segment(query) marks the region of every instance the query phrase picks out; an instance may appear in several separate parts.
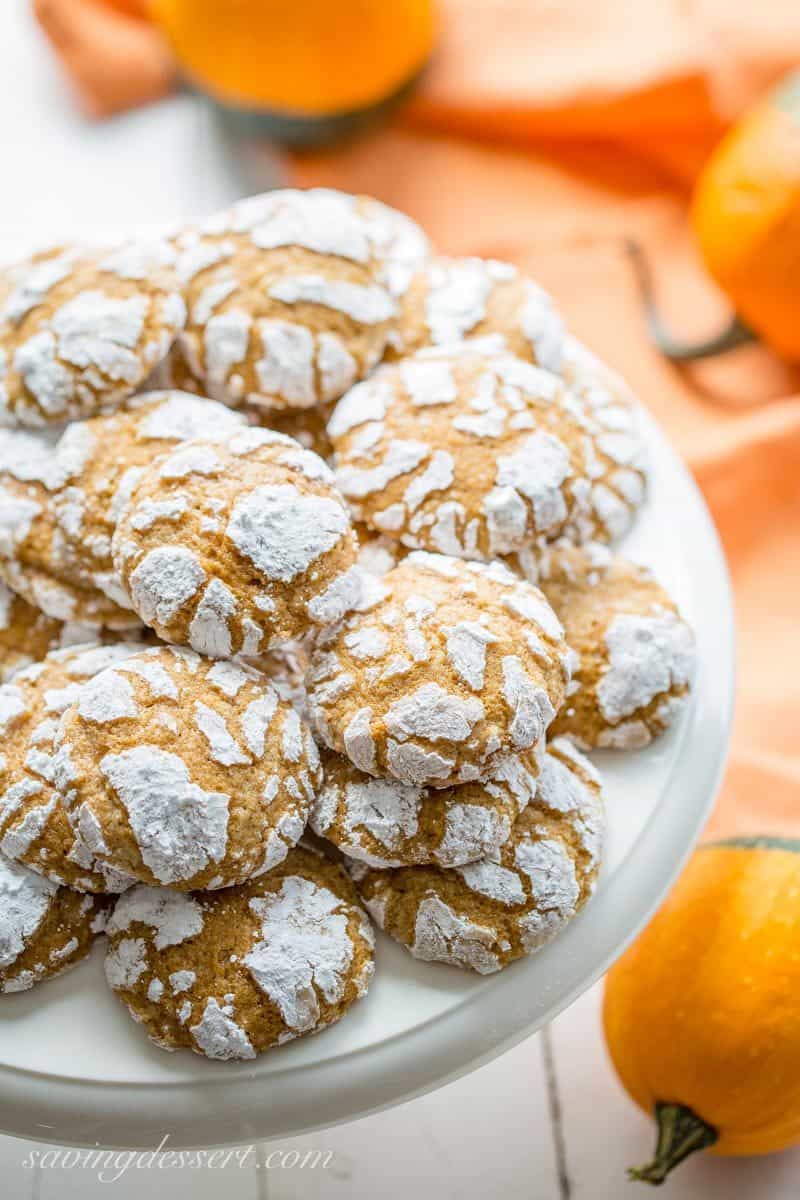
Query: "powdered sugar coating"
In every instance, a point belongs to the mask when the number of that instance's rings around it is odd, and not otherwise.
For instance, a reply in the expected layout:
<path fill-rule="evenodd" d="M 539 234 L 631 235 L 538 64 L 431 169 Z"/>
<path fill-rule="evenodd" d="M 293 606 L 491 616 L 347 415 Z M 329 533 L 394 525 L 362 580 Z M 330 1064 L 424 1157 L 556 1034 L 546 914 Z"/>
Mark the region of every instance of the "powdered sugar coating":
<path fill-rule="evenodd" d="M 31 602 L 47 609 L 52 617 L 127 628 L 139 625 L 138 617 L 130 611 L 130 599 L 113 567 L 110 542 L 118 519 L 146 465 L 171 446 L 196 436 L 221 437 L 245 426 L 244 416 L 206 399 L 171 390 L 133 397 L 120 412 L 69 425 L 64 431 L 0 431 L 0 485 L 9 505 L 36 505 L 23 531 L 0 547 L 0 571 Z M 188 500 L 178 495 L 167 506 L 141 506 L 130 516 L 135 526 L 143 530 L 160 520 L 176 519 Z"/>
<path fill-rule="evenodd" d="M 506 756 L 532 750 L 543 736 L 568 684 L 567 655 L 560 625 L 539 591 L 518 581 L 499 564 L 466 563 L 457 559 L 417 552 L 378 580 L 373 578 L 374 597 L 329 634 L 319 637 L 307 677 L 310 715 L 319 737 L 331 748 L 350 757 L 358 768 L 378 777 L 388 775 L 405 784 L 442 788 L 489 777 Z"/>
<path fill-rule="evenodd" d="M 358 588 L 349 584 L 347 575 L 355 560 L 356 544 L 345 503 L 333 485 L 332 474 L 322 460 L 287 437 L 266 429 L 248 429 L 217 441 L 192 441 L 175 454 L 159 457 L 139 480 L 113 537 L 114 562 L 138 614 L 167 641 L 189 645 L 204 655 L 226 658 L 238 653 L 252 657 L 305 633 L 314 625 L 337 620 L 358 597 Z M 185 501 L 177 515 L 157 516 L 177 495 Z M 135 516 L 146 504 L 155 518 L 144 526 Z"/>
<path fill-rule="evenodd" d="M 489 259 L 470 258 L 452 259 L 437 258 L 424 265 L 413 278 L 404 296 L 396 350 L 407 356 L 429 345 L 447 345 L 465 339 L 501 333 L 512 352 L 555 372 L 560 369 L 565 337 L 564 326 L 551 298 L 539 285 L 524 277 L 510 264 Z"/>
<path fill-rule="evenodd" d="M 186 310 L 172 266 L 175 254 L 165 242 L 133 244 L 99 252 L 74 247 L 46 252 L 7 270 L 0 282 L 0 354 L 6 366 L 0 382 L 0 423 L 40 427 L 113 410 L 125 401 L 166 354 L 186 319 Z"/>
<path fill-rule="evenodd" d="M 0 993 L 12 993 L 29 989 L 40 981 L 58 974 L 79 962 L 88 953 L 94 939 L 100 903 L 93 897 L 80 895 L 47 879 L 0 855 Z"/>
<path fill-rule="evenodd" d="M 580 746 L 633 750 L 645 746 L 678 718 L 688 701 L 695 662 L 694 635 L 666 590 L 654 579 L 650 571 L 599 545 L 575 546 L 559 543 L 515 564 L 537 580 L 564 624 L 567 640 L 575 654 L 574 678 L 565 703 L 554 722 L 554 732 L 566 734 Z"/>
<path fill-rule="evenodd" d="M 142 647 L 136 644 L 121 643 L 107 646 L 79 645 L 52 652 L 43 662 L 19 671 L 11 684 L 0 687 L 0 722 L 4 730 L 3 758 L 0 767 L 0 851 L 56 882 L 83 891 L 101 892 L 122 890 L 131 881 L 98 863 L 79 828 L 71 829 L 56 782 L 56 738 L 60 716 L 73 702 L 84 703 L 84 690 L 89 689 L 89 707 L 96 711 L 104 705 L 102 692 L 91 696 L 95 676 L 111 665 L 119 666 Z"/>
<path fill-rule="evenodd" d="M 259 879 L 214 893 L 182 894 L 140 886 L 121 897 L 108 925 L 107 980 L 156 1043 L 168 1049 L 187 1047 L 210 1058 L 248 1060 L 270 1047 L 321 1029 L 339 1019 L 367 989 L 373 970 L 373 938 L 370 925 L 357 903 L 354 888 L 341 868 L 308 850 L 293 849 L 284 863 Z"/>
<path fill-rule="evenodd" d="M 333 842 L 347 856 L 377 868 L 434 863 L 447 868 L 473 861 L 500 847 L 511 834 L 514 822 L 535 794 L 539 755 L 535 752 L 499 761 L 490 778 L 484 782 L 468 782 L 452 788 L 434 789 L 386 778 L 376 778 L 363 772 L 342 756 L 327 754 L 323 756 L 323 783 L 311 812 L 310 825 L 315 833 Z"/>
<path fill-rule="evenodd" d="M 88 839 L 98 860 L 135 879 L 185 890 L 198 887 L 219 888 L 254 877 L 278 864 L 301 836 L 319 780 L 319 757 L 312 737 L 291 706 L 277 695 L 263 675 L 248 666 L 237 667 L 238 687 L 219 688 L 210 677 L 217 665 L 188 652 L 165 647 L 147 650 L 99 674 L 67 710 L 59 726 L 55 776 L 73 827 Z M 259 710 L 259 737 L 253 737 L 253 713 Z"/>
<path fill-rule="evenodd" d="M 602 857 L 605 822 L 599 777 L 591 764 L 563 739 L 556 739 L 542 757 L 536 797 L 520 815 L 507 842 L 481 859 L 449 871 L 429 865 L 357 873 L 359 891 L 368 910 L 381 927 L 423 961 L 448 963 L 484 974 L 495 972 L 515 959 L 534 952 L 551 940 L 576 914 L 592 893 Z"/>
<path fill-rule="evenodd" d="M 48 651 L 60 645 L 64 626 L 62 622 L 49 618 L 0 582 L 0 683 L 8 682 L 17 671 L 44 658 Z"/>
<path fill-rule="evenodd" d="M 632 429 L 618 430 L 610 440 L 611 411 L 568 389 L 559 377 L 481 339 L 430 348 L 379 371 L 345 395 L 334 411 L 327 428 L 335 449 L 337 481 L 357 520 L 412 547 L 483 561 L 526 548 L 540 537 L 551 539 L 568 529 L 574 540 L 616 537 L 623 529 L 611 507 L 620 470 L 643 480 L 639 442 Z M 616 499 L 629 517 L 633 510 L 627 491 Z M 619 410 L 631 426 L 631 410 Z"/>
<path fill-rule="evenodd" d="M 236 407 L 249 406 L 271 411 L 304 410 L 336 400 L 352 384 L 366 375 L 379 360 L 398 318 L 395 298 L 407 283 L 408 273 L 424 256 L 428 244 L 412 222 L 375 201 L 325 189 L 285 189 L 247 198 L 178 237 L 179 269 L 186 283 L 189 315 L 180 350 L 194 376 L 203 383 L 208 394 Z"/>

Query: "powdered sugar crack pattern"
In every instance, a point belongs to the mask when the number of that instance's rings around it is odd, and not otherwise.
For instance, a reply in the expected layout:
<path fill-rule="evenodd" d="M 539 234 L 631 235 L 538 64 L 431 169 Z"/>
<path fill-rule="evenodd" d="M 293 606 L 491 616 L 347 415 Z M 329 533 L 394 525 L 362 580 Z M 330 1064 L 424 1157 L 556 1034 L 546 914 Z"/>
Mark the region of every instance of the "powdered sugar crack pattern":
<path fill-rule="evenodd" d="M 101 251 L 67 246 L 44 252 L 0 272 L 0 424 L 40 427 L 111 411 L 124 402 L 167 354 L 187 315 L 174 267 L 176 252 L 166 241 L 128 243 Z"/>
<path fill-rule="evenodd" d="M 160 453 L 195 436 L 222 437 L 246 426 L 245 417 L 209 400 L 177 391 L 163 391 L 134 396 L 116 413 L 70 424 L 62 431 L 0 430 L 0 571 L 16 591 L 53 618 L 123 629 L 141 625 L 112 563 L 111 540 L 119 515 L 144 468 Z M 176 518 L 181 508 L 177 500 L 173 508 L 157 510 L 153 517 Z"/>
<path fill-rule="evenodd" d="M 514 564 L 538 583 L 563 622 L 570 647 L 575 655 L 573 677 L 565 702 L 554 723 L 553 731 L 570 737 L 582 748 L 640 749 L 674 723 L 688 704 L 695 665 L 695 637 L 668 592 L 659 584 L 648 569 L 594 543 L 579 547 L 560 541 L 529 557 L 520 555 Z"/>
<path fill-rule="evenodd" d="M 529 752 L 500 759 L 488 780 L 464 783 L 452 788 L 436 789 L 387 778 L 377 779 L 357 769 L 347 758 L 330 753 L 323 754 L 323 783 L 311 812 L 310 825 L 314 832 L 334 843 L 346 856 L 378 869 L 432 863 L 445 867 L 461 866 L 495 851 L 509 839 L 515 821 L 535 795 L 542 745 Z"/>
<path fill-rule="evenodd" d="M 413 277 L 403 298 L 400 323 L 395 349 L 397 353 L 407 356 L 427 346 L 451 344 L 465 339 L 501 334 L 509 351 L 557 373 L 561 367 L 565 336 L 563 323 L 552 299 L 539 285 L 523 276 L 510 263 L 471 257 L 456 259 L 437 258 L 423 265 Z"/>
<path fill-rule="evenodd" d="M 0 856 L 0 995 L 21 992 L 76 965 L 89 951 L 97 933 L 102 932 L 105 913 L 99 898 L 80 894 L 36 874 L 20 864 Z"/>
<path fill-rule="evenodd" d="M 217 889 L 258 876 L 279 864 L 302 835 L 319 781 L 319 756 L 310 731 L 259 671 L 229 662 L 223 679 L 216 664 L 187 650 L 159 647 L 141 652 L 95 676 L 66 711 L 58 729 L 55 779 L 66 803 L 71 824 L 100 862 L 139 881 L 186 890 L 199 887 Z"/>
<path fill-rule="evenodd" d="M 427 239 L 408 218 L 372 200 L 325 189 L 286 189 L 248 198 L 178 237 L 179 267 L 187 292 L 189 315 L 180 346 L 191 371 L 204 384 L 209 395 L 236 407 L 248 405 L 270 410 L 307 409 L 336 399 L 377 364 L 397 322 L 397 296 L 406 288 L 412 271 L 427 254 Z"/>
<path fill-rule="evenodd" d="M 378 925 L 423 961 L 446 963 L 485 974 L 496 972 L 517 958 L 534 953 L 557 935 L 575 916 L 593 892 L 602 856 L 605 822 L 600 780 L 591 763 L 564 739 L 556 739 L 543 757 L 536 796 L 517 821 L 507 843 L 481 860 L 449 871 L 431 865 L 397 869 L 357 871 L 359 894 Z"/>
<path fill-rule="evenodd" d="M 373 578 L 370 599 L 361 601 L 360 610 L 317 639 L 307 679 L 310 716 L 319 736 L 329 747 L 348 757 L 359 769 L 378 778 L 388 776 L 406 784 L 442 788 L 490 777 L 506 756 L 532 750 L 541 740 L 561 703 L 569 680 L 569 656 L 560 624 L 541 592 L 516 578 L 500 564 L 467 563 L 454 558 L 417 552 L 380 579 Z"/>
<path fill-rule="evenodd" d="M 347 508 L 324 461 L 291 439 L 269 430 L 250 428 L 216 442 L 196 440 L 156 460 L 141 476 L 115 531 L 112 546 L 114 563 L 138 615 L 166 641 L 187 645 L 208 656 L 225 658 L 240 654 L 251 657 L 341 618 L 360 598 L 359 573 L 354 569 L 357 547 Z"/>
<path fill-rule="evenodd" d="M 157 1044 L 169 1050 L 184 1047 L 215 1060 L 249 1060 L 270 1047 L 322 1029 L 340 1019 L 354 1002 L 366 994 L 373 972 L 373 933 L 343 868 L 304 849 L 294 849 L 282 864 L 259 879 L 214 893 L 182 894 L 140 885 L 121 897 L 108 924 L 109 949 L 105 965 L 108 982 Z"/>
<path fill-rule="evenodd" d="M 423 350 L 390 366 L 384 366 L 346 394 L 335 408 L 327 429 L 335 450 L 337 481 L 357 520 L 412 547 L 484 561 L 525 548 L 541 537 L 552 539 L 567 532 L 573 540 L 610 540 L 624 533 L 644 492 L 644 470 L 633 408 L 594 404 L 550 372 L 479 340 Z"/>
<path fill-rule="evenodd" d="M 0 728 L 4 745 L 0 771 L 0 853 L 22 863 L 56 883 L 86 892 L 118 892 L 130 885 L 132 879 L 97 859 L 89 843 L 98 841 L 94 828 L 84 823 L 84 829 L 71 827 L 57 782 L 56 740 L 62 715 L 100 671 L 118 666 L 141 649 L 140 645 L 122 643 L 105 646 L 90 643 L 53 651 L 44 660 L 19 671 L 12 681 L 0 687 Z"/>

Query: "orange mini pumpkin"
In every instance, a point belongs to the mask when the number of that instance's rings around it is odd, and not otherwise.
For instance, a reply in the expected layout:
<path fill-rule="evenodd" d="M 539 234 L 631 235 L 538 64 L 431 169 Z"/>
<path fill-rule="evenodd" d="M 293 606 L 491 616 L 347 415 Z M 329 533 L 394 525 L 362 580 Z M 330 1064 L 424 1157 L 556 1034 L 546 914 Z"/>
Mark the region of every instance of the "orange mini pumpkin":
<path fill-rule="evenodd" d="M 399 90 L 419 72 L 430 53 L 435 29 L 432 0 L 395 0 L 391 3 L 360 0 L 225 0 L 150 0 L 151 14 L 166 33 L 187 76 L 218 99 L 243 109 L 317 117 L 330 116 L 373 106 Z"/>
<path fill-rule="evenodd" d="M 690 218 L 708 271 L 727 295 L 738 315 L 785 359 L 800 360 L 800 122 L 800 71 L 790 76 L 725 137 L 702 172 L 695 190 Z"/>
<path fill-rule="evenodd" d="M 690 212 L 691 224 L 708 272 L 729 299 L 735 314 L 728 328 L 709 340 L 693 343 L 671 336 L 657 309 L 649 264 L 638 243 L 628 245 L 638 277 L 652 341 L 670 361 L 690 362 L 728 351 L 758 336 L 787 361 L 800 361 L 800 162 L 800 70 L 788 77 L 724 137 L 702 170 L 695 187 Z"/>
<path fill-rule="evenodd" d="M 721 1155 L 767 1154 L 800 1142 L 800 842 L 771 838 L 740 838 L 700 846 L 660 911 L 606 977 L 603 1024 L 612 1061 L 630 1096 L 659 1122 L 659 1138 L 654 1160 L 645 1167 L 631 1172 L 632 1177 L 656 1184 L 689 1153 L 707 1147 Z"/>

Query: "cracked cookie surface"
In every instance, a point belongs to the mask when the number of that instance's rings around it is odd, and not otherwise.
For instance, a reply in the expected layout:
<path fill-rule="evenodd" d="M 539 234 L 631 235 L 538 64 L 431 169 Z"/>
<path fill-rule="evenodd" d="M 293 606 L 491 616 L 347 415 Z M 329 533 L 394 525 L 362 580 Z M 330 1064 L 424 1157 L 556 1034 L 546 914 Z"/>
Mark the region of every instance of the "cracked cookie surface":
<path fill-rule="evenodd" d="M 256 655 L 339 619 L 359 598 L 359 573 L 354 570 L 357 546 L 348 511 L 326 463 L 294 441 L 270 430 L 249 428 L 220 442 L 194 441 L 156 460 L 138 481 L 112 538 L 114 563 L 138 615 L 166 641 L 187 645 L 208 656 Z"/>
<path fill-rule="evenodd" d="M 508 841 L 494 853 L 474 863 L 448 870 L 430 865 L 380 871 L 355 866 L 353 872 L 363 902 L 378 925 L 422 961 L 447 963 L 483 974 L 493 973 L 521 956 L 532 954 L 555 937 L 585 904 L 593 890 L 601 862 L 605 823 L 600 781 L 592 765 L 565 739 L 556 739 L 543 757 L 537 795 L 518 819 Z"/>
<path fill-rule="evenodd" d="M 3 744 L 0 759 L 0 852 L 60 884 L 88 892 L 118 892 L 130 885 L 131 879 L 97 861 L 87 845 L 71 826 L 56 781 L 56 740 L 61 716 L 95 675 L 140 651 L 140 645 L 121 643 L 108 646 L 85 644 L 54 651 L 41 661 L 19 671 L 10 682 L 0 687 L 0 732 Z"/>
<path fill-rule="evenodd" d="M 540 741 L 562 701 L 569 676 L 567 650 L 559 622 L 542 594 L 498 564 L 479 564 L 418 551 L 381 578 L 372 577 L 360 610 L 317 639 L 307 679 L 310 714 L 318 735 L 331 748 L 346 755 L 360 770 L 377 777 L 388 775 L 404 783 L 446 787 L 489 777 L 501 758 L 531 749 Z"/>
<path fill-rule="evenodd" d="M 349 391 L 335 407 L 327 429 L 334 447 L 337 481 L 357 520 L 412 547 L 473 559 L 489 560 L 524 548 L 540 537 L 552 539 L 567 532 L 573 540 L 610 539 L 625 531 L 636 506 L 616 490 L 619 472 L 637 477 L 641 496 L 644 476 L 640 442 L 632 424 L 631 410 L 615 409 L 624 427 L 607 429 L 604 416 L 554 374 L 476 340 L 447 348 L 434 348 L 382 368 Z"/>
<path fill-rule="evenodd" d="M 174 268 L 175 252 L 167 242 L 128 243 L 100 250 L 60 246 L 0 272 L 0 424 L 39 427 L 92 416 L 115 408 L 129 398 L 165 356 L 185 321 L 186 309 Z"/>
<path fill-rule="evenodd" d="M 111 537 L 127 497 L 147 465 L 162 451 L 197 436 L 220 437 L 246 426 L 243 416 L 207 399 L 172 391 L 143 394 L 130 399 L 122 411 L 69 425 L 63 432 L 0 430 L 0 574 L 31 603 L 57 619 L 121 629 L 141 625 L 112 565 Z"/>
<path fill-rule="evenodd" d="M 208 394 L 235 407 L 246 405 L 273 410 L 306 409 L 335 400 L 378 363 L 397 320 L 396 294 L 407 283 L 410 270 L 427 252 L 426 239 L 407 218 L 369 199 L 320 188 L 304 191 L 285 188 L 244 200 L 177 238 L 179 269 L 187 290 L 188 320 L 180 344 L 191 373 L 204 383 Z"/>
<path fill-rule="evenodd" d="M 328 752 L 323 754 L 323 782 L 311 812 L 310 827 L 315 833 L 336 845 L 346 856 L 379 868 L 435 863 L 445 867 L 459 866 L 497 850 L 510 836 L 514 822 L 535 795 L 538 764 L 536 752 L 509 757 L 499 762 L 489 779 L 438 790 L 391 779 L 377 779 L 356 769 L 345 757 Z"/>
<path fill-rule="evenodd" d="M 577 656 L 566 699 L 553 724 L 553 734 L 566 734 L 582 748 L 640 749 L 669 727 L 681 714 L 689 700 L 695 661 L 694 635 L 667 591 L 655 579 L 651 571 L 600 545 L 575 546 L 558 543 L 542 550 L 535 562 L 528 562 L 528 576 L 536 580 L 564 625 L 566 640 Z"/>
<path fill-rule="evenodd" d="M 272 872 L 247 884 L 214 893 L 177 893 L 142 885 L 121 896 L 108 923 L 107 981 L 150 1037 L 164 1049 L 188 1048 L 215 1060 L 250 1060 L 266 1049 L 318 1031 L 342 1018 L 354 1002 L 366 994 L 373 972 L 373 932 L 344 869 L 310 851 L 298 847 Z"/>
<path fill-rule="evenodd" d="M 87 955 L 97 934 L 102 931 L 105 923 L 105 908 L 101 898 L 81 894 L 36 874 L 20 864 L 0 856 L 0 993 L 8 994 L 23 991 L 74 966 Z"/>
<path fill-rule="evenodd" d="M 182 889 L 226 887 L 264 873 L 281 862 L 303 833 L 319 780 L 319 755 L 309 728 L 258 671 L 233 662 L 204 659 L 190 651 L 167 646 L 141 652 L 95 676 L 65 712 L 58 731 L 55 777 L 73 827 L 97 860 L 140 881 Z"/>

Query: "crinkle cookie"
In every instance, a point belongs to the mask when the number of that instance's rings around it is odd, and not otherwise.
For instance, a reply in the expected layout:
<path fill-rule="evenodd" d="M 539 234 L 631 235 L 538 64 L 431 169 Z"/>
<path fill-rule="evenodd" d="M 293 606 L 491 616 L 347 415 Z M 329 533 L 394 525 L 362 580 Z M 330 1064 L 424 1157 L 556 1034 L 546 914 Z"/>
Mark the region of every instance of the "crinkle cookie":
<path fill-rule="evenodd" d="M 534 586 L 518 580 L 499 563 L 487 565 L 417 552 L 381 579 L 375 578 L 372 604 L 320 638 L 312 656 L 307 682 L 311 717 L 318 734 L 329 747 L 347 756 L 359 770 L 378 777 L 389 775 L 403 783 L 441 788 L 491 777 L 501 759 L 533 748 L 541 739 L 561 703 L 570 674 L 562 628 L 543 595 Z"/>
<path fill-rule="evenodd" d="M 271 429 L 292 437 L 305 447 L 327 460 L 332 454 L 332 446 L 327 434 L 327 425 L 334 407 L 332 402 L 307 409 L 289 408 L 282 410 L 267 409 L 263 407 L 243 405 L 242 412 L 252 424 Z M 180 344 L 176 343 L 167 357 L 145 385 L 145 390 L 176 389 L 197 394 L 203 392 L 204 384 L 194 377 Z"/>
<path fill-rule="evenodd" d="M 410 552 L 409 548 L 389 535 L 376 532 L 363 523 L 353 522 L 359 545 L 357 561 L 360 568 L 372 575 L 382 576 L 405 559 Z"/>
<path fill-rule="evenodd" d="M 305 849 L 296 848 L 282 864 L 260 879 L 215 893 L 186 894 L 139 885 L 121 897 L 108 923 L 107 981 L 151 1039 L 163 1049 L 189 1048 L 213 1060 L 251 1059 L 268 1048 L 320 1030 L 340 1019 L 354 1002 L 366 994 L 373 972 L 373 932 L 343 868 Z"/>
<path fill-rule="evenodd" d="M 74 966 L 88 954 L 95 937 L 105 926 L 105 910 L 100 898 L 80 894 L 40 876 L 20 865 L 0 856 L 0 992 L 5 994 L 23 991 Z"/>
<path fill-rule="evenodd" d="M 113 567 L 110 541 L 120 511 L 147 464 L 175 444 L 197 437 L 222 437 L 246 426 L 243 416 L 215 402 L 181 392 L 157 392 L 132 398 L 122 411 L 69 425 L 62 433 L 0 430 L 0 573 L 32 603 L 55 618 L 124 629 L 140 625 Z"/>
<path fill-rule="evenodd" d="M 353 870 L 363 902 L 378 925 L 423 962 L 442 962 L 488 975 L 550 942 L 578 912 L 592 893 L 601 862 L 605 821 L 600 780 L 592 765 L 564 739 L 554 741 L 543 758 L 536 797 L 517 820 L 509 840 L 500 849 L 471 864 L 448 870 L 433 866 L 409 867 L 386 871 L 363 869 L 359 863 Z"/>
<path fill-rule="evenodd" d="M 688 702 L 695 661 L 694 635 L 671 598 L 647 569 L 597 545 L 582 547 L 558 544 L 538 559 L 538 582 L 565 627 L 567 641 L 577 657 L 566 700 L 553 725 L 553 733 L 567 735 L 583 748 L 603 747 L 627 750 L 642 748 L 676 719 Z"/>
<path fill-rule="evenodd" d="M 278 190 L 244 200 L 178 237 L 179 269 L 186 286 L 189 316 L 180 342 L 192 373 L 204 383 L 208 394 L 235 407 L 253 405 L 270 409 L 305 409 L 337 399 L 380 360 L 397 317 L 397 305 L 389 286 L 397 259 L 398 214 L 388 232 L 384 208 L 350 195 L 324 189 L 301 190 Z"/>
<path fill-rule="evenodd" d="M 196 441 L 158 459 L 140 478 L 112 538 L 114 562 L 139 616 L 165 640 L 214 657 L 253 656 L 340 618 L 359 599 L 359 574 L 354 568 L 357 546 L 346 505 L 336 489 L 332 473 L 322 460 L 290 439 L 270 430 L 248 429 L 221 442 Z"/>
<path fill-rule="evenodd" d="M 256 425 L 277 431 L 296 440 L 305 448 L 312 451 L 327 461 L 332 457 L 333 448 L 327 433 L 327 425 L 333 410 L 333 405 L 320 405 L 315 408 L 304 410 L 290 409 L 280 412 L 265 410 L 249 410 L 248 415 Z"/>
<path fill-rule="evenodd" d="M 99 672 L 138 652 L 141 646 L 122 644 L 107 646 L 81 645 L 52 652 L 41 662 L 19 671 L 11 682 L 0 687 L 0 733 L 3 739 L 0 760 L 0 852 L 55 881 L 81 891 L 110 892 L 123 890 L 132 881 L 97 862 L 83 839 L 72 830 L 55 779 L 55 742 L 61 715 L 80 694 L 83 686 Z"/>
<path fill-rule="evenodd" d="M 276 647 L 272 650 L 251 659 L 240 658 L 239 660 L 256 669 L 266 676 L 280 697 L 292 705 L 305 722 L 309 721 L 305 678 L 309 664 L 308 646 L 300 642 L 287 642 Z"/>
<path fill-rule="evenodd" d="M 55 776 L 75 831 L 99 861 L 140 881 L 182 889 L 226 887 L 261 874 L 278 864 L 302 835 L 320 778 L 319 755 L 309 729 L 262 675 L 250 668 L 228 661 L 214 662 L 182 649 L 159 647 L 140 653 L 100 673 L 86 685 L 60 721 Z"/>
<path fill-rule="evenodd" d="M 165 242 L 131 243 L 101 250 L 72 247 L 50 250 L 0 273 L 0 424 L 38 427 L 89 416 L 116 408 L 136 390 L 167 352 L 185 321 L 186 309 L 174 270 L 175 251 Z"/>
<path fill-rule="evenodd" d="M 323 783 L 311 812 L 310 827 L 316 834 L 334 843 L 345 855 L 379 869 L 432 863 L 445 867 L 459 866 L 491 854 L 509 839 L 515 821 L 535 795 L 538 763 L 535 751 L 501 759 L 486 782 L 476 781 L 449 788 L 435 789 L 391 779 L 377 779 L 358 770 L 345 757 L 328 752 L 323 755 Z"/>
<path fill-rule="evenodd" d="M 50 649 L 57 644 L 63 626 L 61 622 L 46 616 L 0 582 L 0 683 L 7 682 L 17 670 L 43 658 Z"/>
<path fill-rule="evenodd" d="M 566 331 L 550 297 L 538 285 L 520 275 L 513 266 L 500 262 L 470 258 L 432 261 L 419 270 L 404 298 L 399 329 L 392 343 L 399 354 L 408 355 L 426 346 L 449 346 L 463 339 L 480 339 L 487 353 L 506 351 L 555 372 L 581 400 L 588 413 L 595 438 L 603 440 L 602 450 L 616 465 L 605 472 L 591 454 L 592 505 L 609 538 L 620 536 L 630 523 L 632 513 L 643 501 L 645 486 L 642 445 L 637 427 L 635 399 L 626 381 Z"/>
<path fill-rule="evenodd" d="M 473 258 L 439 258 L 424 264 L 414 276 L 403 298 L 399 328 L 393 344 L 396 355 L 407 356 L 427 346 L 448 346 L 468 338 L 500 334 L 510 352 L 556 373 L 561 366 L 565 329 L 551 297 L 537 284 L 521 275 L 515 267 L 505 262 Z"/>
<path fill-rule="evenodd" d="M 335 449 L 338 483 L 357 520 L 410 546 L 484 561 L 525 548 L 538 537 L 554 538 L 566 530 L 580 541 L 595 535 L 605 540 L 624 532 L 634 508 L 626 505 L 624 516 L 604 498 L 620 466 L 638 471 L 639 438 L 607 431 L 595 421 L 589 405 L 551 373 L 500 351 L 488 354 L 480 341 L 446 349 L 427 350 L 382 369 L 349 391 L 336 407 L 327 428 Z"/>

